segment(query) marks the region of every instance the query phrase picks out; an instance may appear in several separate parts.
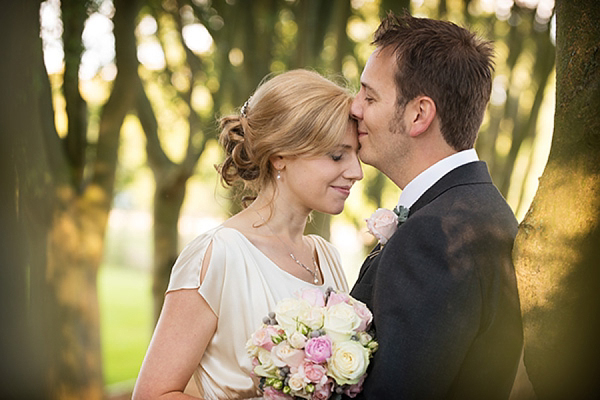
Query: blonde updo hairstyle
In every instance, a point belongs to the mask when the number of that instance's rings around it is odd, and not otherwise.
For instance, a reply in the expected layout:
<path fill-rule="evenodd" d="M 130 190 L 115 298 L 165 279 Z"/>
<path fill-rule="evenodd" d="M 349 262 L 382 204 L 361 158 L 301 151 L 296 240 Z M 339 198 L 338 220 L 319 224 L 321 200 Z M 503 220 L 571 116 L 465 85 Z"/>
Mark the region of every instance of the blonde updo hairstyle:
<path fill-rule="evenodd" d="M 270 160 L 274 156 L 295 157 L 324 155 L 330 152 L 341 143 L 351 121 L 349 115 L 352 96 L 349 90 L 334 83 L 315 72 L 306 70 L 293 70 L 273 77 L 262 82 L 238 115 L 227 116 L 220 119 L 221 132 L 219 140 L 226 153 L 224 162 L 217 167 L 224 185 L 230 186 L 240 179 L 246 188 L 251 190 L 256 194 L 269 185 L 275 185 L 275 172 Z"/>

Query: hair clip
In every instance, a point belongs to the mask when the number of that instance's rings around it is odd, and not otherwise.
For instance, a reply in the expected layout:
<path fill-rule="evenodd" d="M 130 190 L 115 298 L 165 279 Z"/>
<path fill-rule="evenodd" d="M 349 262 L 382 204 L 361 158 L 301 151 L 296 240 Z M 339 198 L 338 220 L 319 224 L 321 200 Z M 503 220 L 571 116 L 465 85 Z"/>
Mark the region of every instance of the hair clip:
<path fill-rule="evenodd" d="M 242 117 L 247 118 L 247 114 L 248 110 L 249 102 L 251 98 L 251 96 L 244 104 L 241 109 L 240 112 Z"/>

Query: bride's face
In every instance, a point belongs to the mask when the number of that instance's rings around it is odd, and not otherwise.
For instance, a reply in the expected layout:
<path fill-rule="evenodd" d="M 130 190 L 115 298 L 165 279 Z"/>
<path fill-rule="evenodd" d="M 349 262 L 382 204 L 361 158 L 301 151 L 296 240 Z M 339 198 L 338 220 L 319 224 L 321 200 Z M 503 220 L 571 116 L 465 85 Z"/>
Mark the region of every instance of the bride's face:
<path fill-rule="evenodd" d="M 349 195 L 352 185 L 363 177 L 363 173 L 358 156 L 358 140 L 355 124 L 350 124 L 342 143 L 327 155 L 310 157 L 285 158 L 285 167 L 281 174 L 281 179 L 278 183 L 280 192 L 284 201 L 293 203 L 300 208 L 305 208 L 308 212 L 314 210 L 330 214 L 338 214 L 343 210 L 345 201 Z"/>

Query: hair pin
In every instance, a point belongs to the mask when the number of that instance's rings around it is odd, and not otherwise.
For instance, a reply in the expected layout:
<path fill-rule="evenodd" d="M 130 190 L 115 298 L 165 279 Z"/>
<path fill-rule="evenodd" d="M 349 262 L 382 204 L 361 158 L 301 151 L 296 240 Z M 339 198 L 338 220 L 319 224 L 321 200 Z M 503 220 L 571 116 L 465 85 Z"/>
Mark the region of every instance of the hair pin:
<path fill-rule="evenodd" d="M 249 102 L 251 98 L 250 96 L 243 105 L 240 111 L 242 117 L 247 118 L 247 114 L 248 110 Z"/>

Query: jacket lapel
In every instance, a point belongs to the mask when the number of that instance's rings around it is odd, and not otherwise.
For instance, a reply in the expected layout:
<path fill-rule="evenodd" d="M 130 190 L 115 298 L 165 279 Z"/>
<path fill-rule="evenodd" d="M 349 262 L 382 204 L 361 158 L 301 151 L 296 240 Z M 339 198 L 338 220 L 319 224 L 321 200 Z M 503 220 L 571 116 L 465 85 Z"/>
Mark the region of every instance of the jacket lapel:
<path fill-rule="evenodd" d="M 441 195 L 448 190 L 457 186 L 475 184 L 491 184 L 492 181 L 485 162 L 481 161 L 475 161 L 456 168 L 445 175 L 424 193 L 413 205 L 410 209 L 409 217 Z"/>
<path fill-rule="evenodd" d="M 492 182 L 486 163 L 482 161 L 475 161 L 456 168 L 445 175 L 423 194 L 413 205 L 410 209 L 409 217 L 451 188 L 462 185 L 475 184 L 491 184 Z M 356 282 L 359 283 L 367 271 L 372 265 L 377 264 L 383 247 L 379 243 L 371 252 L 362 265 Z M 398 229 L 402 229 L 402 224 Z"/>

